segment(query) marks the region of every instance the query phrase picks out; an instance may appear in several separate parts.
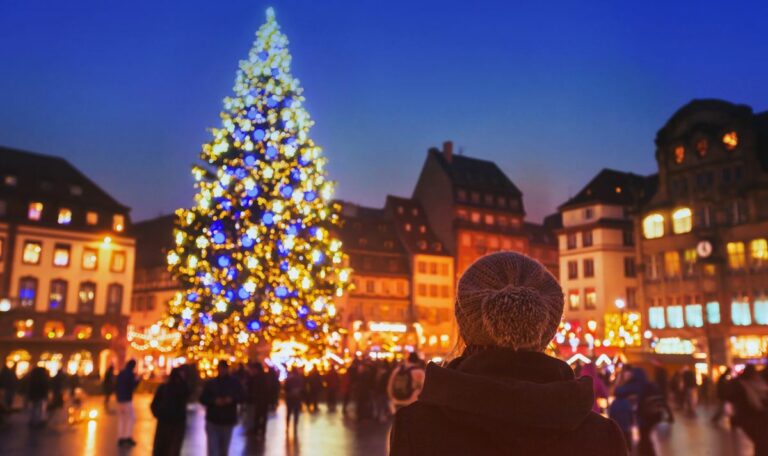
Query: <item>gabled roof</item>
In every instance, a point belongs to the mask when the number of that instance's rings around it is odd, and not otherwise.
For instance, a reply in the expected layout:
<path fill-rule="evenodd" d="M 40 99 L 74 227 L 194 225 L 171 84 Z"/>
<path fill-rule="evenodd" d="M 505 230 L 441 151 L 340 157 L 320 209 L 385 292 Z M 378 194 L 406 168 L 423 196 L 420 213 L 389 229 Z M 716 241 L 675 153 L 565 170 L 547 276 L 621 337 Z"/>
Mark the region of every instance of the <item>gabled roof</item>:
<path fill-rule="evenodd" d="M 629 206 L 641 203 L 649 198 L 655 193 L 656 181 L 656 175 L 646 176 L 608 169 L 603 169 L 578 193 L 558 208 L 562 210 L 585 205 L 598 203 L 616 205 Z"/>
<path fill-rule="evenodd" d="M 133 233 L 136 238 L 136 268 L 150 268 L 167 265 L 166 254 L 174 245 L 174 234 L 173 234 L 176 218 L 175 214 L 170 214 L 133 224 Z"/>
<path fill-rule="evenodd" d="M 413 199 L 388 195 L 386 201 L 385 208 L 394 220 L 396 231 L 405 249 L 413 254 L 449 255 L 445 247 L 430 227 L 425 211 L 419 202 Z M 405 226 L 410 227 L 408 231 Z"/>
<path fill-rule="evenodd" d="M 128 207 L 120 203 L 66 160 L 60 157 L 46 155 L 0 146 L 0 179 L 5 179 L 7 175 L 15 177 L 17 183 L 13 186 L 9 186 L 0 181 L 0 194 L 9 195 L 23 199 L 38 197 L 81 206 L 111 210 L 115 212 L 125 213 L 129 211 Z M 73 187 L 79 187 L 80 192 L 73 191 Z"/>
<path fill-rule="evenodd" d="M 450 161 L 437 148 L 429 149 L 429 155 L 437 161 L 446 172 L 454 187 L 508 196 L 521 197 L 522 193 L 501 169 L 493 162 L 469 157 L 462 155 L 453 154 Z"/>

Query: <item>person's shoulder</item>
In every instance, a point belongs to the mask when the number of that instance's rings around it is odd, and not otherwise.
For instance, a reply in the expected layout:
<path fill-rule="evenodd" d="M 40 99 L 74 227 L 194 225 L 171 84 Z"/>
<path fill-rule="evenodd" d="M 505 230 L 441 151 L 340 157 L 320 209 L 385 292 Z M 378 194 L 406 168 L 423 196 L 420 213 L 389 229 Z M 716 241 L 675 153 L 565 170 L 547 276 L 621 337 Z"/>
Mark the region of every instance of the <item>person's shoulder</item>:
<path fill-rule="evenodd" d="M 576 431 L 582 438 L 591 440 L 595 439 L 602 442 L 606 448 L 615 448 L 618 454 L 625 454 L 626 447 L 624 441 L 624 435 L 617 423 L 613 420 L 604 416 L 594 412 L 590 412 Z"/>

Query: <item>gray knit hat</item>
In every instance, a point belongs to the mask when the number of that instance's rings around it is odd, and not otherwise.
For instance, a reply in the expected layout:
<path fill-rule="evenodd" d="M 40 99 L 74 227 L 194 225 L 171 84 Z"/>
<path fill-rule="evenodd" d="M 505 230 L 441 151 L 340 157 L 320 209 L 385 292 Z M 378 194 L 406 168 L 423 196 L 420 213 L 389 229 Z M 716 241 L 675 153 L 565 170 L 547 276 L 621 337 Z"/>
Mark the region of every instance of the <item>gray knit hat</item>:
<path fill-rule="evenodd" d="M 525 255 L 514 252 L 499 252 L 482 257 L 472 264 L 459 279 L 455 312 L 460 333 L 467 345 L 494 346 L 520 350 L 542 351 L 554 336 L 562 316 L 564 304 L 563 292 L 557 280 L 537 261 Z"/>

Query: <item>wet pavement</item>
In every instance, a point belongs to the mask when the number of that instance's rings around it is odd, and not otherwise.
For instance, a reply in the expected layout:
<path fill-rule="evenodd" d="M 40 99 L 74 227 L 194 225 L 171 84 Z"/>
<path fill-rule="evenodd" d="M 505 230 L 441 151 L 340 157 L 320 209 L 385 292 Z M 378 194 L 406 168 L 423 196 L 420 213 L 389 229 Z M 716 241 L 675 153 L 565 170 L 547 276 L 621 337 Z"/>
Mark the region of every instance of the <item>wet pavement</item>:
<path fill-rule="evenodd" d="M 13 413 L 0 427 L 0 456 L 23 455 L 100 456 L 104 455 L 137 456 L 150 455 L 156 422 L 149 411 L 150 395 L 138 395 L 135 401 L 137 419 L 134 434 L 137 446 L 132 449 L 119 449 L 116 444 L 116 415 L 103 411 L 103 405 L 96 399 L 89 400 L 84 409 L 98 409 L 99 415 L 96 420 L 70 425 L 62 412 L 53 417 L 46 428 L 32 431 L 26 424 L 27 415 L 23 412 Z M 340 412 L 330 413 L 323 408 L 316 414 L 302 413 L 296 436 L 286 434 L 283 406 L 269 418 L 265 444 L 261 444 L 244 434 L 241 426 L 235 427 L 230 455 L 267 455 L 271 456 L 320 455 L 345 455 L 386 456 L 389 424 L 369 422 L 357 423 L 354 419 L 345 417 Z M 711 409 L 702 406 L 696 419 L 677 415 L 674 425 L 662 424 L 654 436 L 659 455 L 678 455 L 747 456 L 753 453 L 751 445 L 740 431 L 731 431 L 725 422 L 714 426 L 709 420 Z M 205 455 L 206 442 L 203 410 L 196 405 L 191 405 L 187 432 L 182 454 L 192 456 Z"/>

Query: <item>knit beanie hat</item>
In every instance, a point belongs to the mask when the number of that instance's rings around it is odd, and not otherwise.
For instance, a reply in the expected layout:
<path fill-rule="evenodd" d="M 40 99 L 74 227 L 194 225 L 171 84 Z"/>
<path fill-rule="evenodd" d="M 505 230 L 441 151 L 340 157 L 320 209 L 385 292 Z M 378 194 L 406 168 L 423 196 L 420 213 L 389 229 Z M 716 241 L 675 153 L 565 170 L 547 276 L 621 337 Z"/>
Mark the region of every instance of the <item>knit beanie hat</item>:
<path fill-rule="evenodd" d="M 564 304 L 563 292 L 557 280 L 538 261 L 517 252 L 500 252 L 487 255 L 474 262 L 459 279 L 455 312 L 460 333 L 467 345 L 504 347 L 515 350 L 543 351 L 554 336 L 562 316 Z"/>

